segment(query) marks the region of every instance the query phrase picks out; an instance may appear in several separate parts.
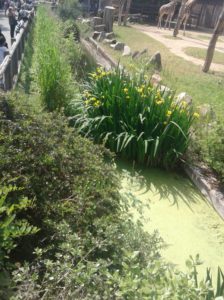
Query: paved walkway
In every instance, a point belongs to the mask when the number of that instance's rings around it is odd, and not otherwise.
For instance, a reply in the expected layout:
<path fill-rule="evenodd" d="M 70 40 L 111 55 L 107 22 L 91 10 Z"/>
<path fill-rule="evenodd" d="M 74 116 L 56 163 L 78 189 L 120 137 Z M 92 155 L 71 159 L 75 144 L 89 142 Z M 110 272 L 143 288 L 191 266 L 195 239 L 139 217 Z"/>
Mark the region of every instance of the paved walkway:
<path fill-rule="evenodd" d="M 3 34 L 5 35 L 9 48 L 10 50 L 11 44 L 10 31 L 8 17 L 6 16 L 5 15 L 3 10 L 0 10 L 0 26 Z"/>
<path fill-rule="evenodd" d="M 182 40 L 178 39 L 171 39 L 173 31 L 166 30 L 162 29 L 158 29 L 158 28 L 154 26 L 150 26 L 134 25 L 134 27 L 144 33 L 165 45 L 172 53 L 185 59 L 186 60 L 191 62 L 197 65 L 203 66 L 204 60 L 196 58 L 190 56 L 185 53 L 184 49 L 188 47 L 195 47 L 207 49 L 209 41 L 209 37 L 212 35 L 200 32 L 186 32 L 186 36 L 183 37 L 182 30 L 178 36 Z M 211 70 L 220 72 L 224 72 L 224 65 L 220 64 L 212 63 Z M 216 51 L 224 53 L 224 47 L 223 36 L 217 44 Z M 207 40 L 200 39 L 200 36 L 207 36 Z"/>

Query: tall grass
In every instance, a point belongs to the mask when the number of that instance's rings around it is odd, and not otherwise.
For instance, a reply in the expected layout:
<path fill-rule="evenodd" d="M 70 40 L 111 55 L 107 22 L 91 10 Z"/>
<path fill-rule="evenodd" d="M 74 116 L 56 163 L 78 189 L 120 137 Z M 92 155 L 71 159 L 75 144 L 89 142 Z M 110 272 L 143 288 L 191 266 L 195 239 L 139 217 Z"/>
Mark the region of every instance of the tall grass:
<path fill-rule="evenodd" d="M 63 34 L 60 30 L 57 20 L 46 8 L 41 7 L 38 9 L 35 36 L 36 60 L 37 80 L 38 82 L 41 99 L 45 107 L 50 111 L 64 107 L 66 107 L 71 98 L 71 90 L 72 78 L 70 65 L 64 54 Z"/>
<path fill-rule="evenodd" d="M 79 103 L 80 114 L 76 118 L 75 124 L 79 129 L 82 134 L 93 137 L 96 142 L 103 143 L 113 151 L 135 161 L 149 165 L 160 166 L 167 168 L 173 167 L 187 149 L 189 139 L 190 129 L 194 116 L 197 117 L 197 114 L 193 114 L 192 109 L 183 102 L 176 105 L 173 93 L 168 91 L 161 91 L 152 87 L 147 77 L 142 74 L 133 77 L 118 69 L 110 73 L 98 68 L 96 73 L 91 74 L 89 83 L 86 87 L 85 96 L 82 103 Z"/>

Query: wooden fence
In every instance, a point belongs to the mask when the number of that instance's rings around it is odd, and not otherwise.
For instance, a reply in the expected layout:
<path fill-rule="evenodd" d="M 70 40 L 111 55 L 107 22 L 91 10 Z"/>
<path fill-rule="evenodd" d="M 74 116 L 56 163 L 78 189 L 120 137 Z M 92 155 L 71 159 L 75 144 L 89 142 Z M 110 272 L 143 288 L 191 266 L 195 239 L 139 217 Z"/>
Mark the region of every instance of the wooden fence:
<path fill-rule="evenodd" d="M 13 89 L 18 79 L 18 77 L 20 70 L 21 63 L 24 55 L 25 45 L 32 21 L 33 21 L 33 15 L 31 14 L 28 20 L 24 24 L 23 28 L 19 30 L 21 31 L 16 36 L 16 38 L 11 41 L 12 45 L 11 48 L 0 66 L 0 86 L 3 90 L 7 91 Z"/>

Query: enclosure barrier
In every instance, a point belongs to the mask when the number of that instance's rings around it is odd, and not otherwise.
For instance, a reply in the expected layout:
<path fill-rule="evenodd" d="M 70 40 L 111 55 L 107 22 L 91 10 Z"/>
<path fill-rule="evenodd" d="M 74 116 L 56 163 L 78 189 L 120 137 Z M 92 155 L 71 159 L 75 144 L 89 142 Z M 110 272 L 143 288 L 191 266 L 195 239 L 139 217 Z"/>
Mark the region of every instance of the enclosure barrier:
<path fill-rule="evenodd" d="M 15 85 L 17 81 L 20 70 L 20 66 L 24 55 L 25 44 L 28 34 L 33 18 L 33 14 L 31 13 L 29 17 L 28 21 L 25 22 L 23 28 L 19 30 L 21 31 L 16 35 L 16 39 L 12 39 L 11 41 L 12 45 L 10 50 L 8 53 L 0 66 L 0 82 L 1 82 L 0 86 L 3 90 L 7 91 L 10 90 L 15 87 Z"/>

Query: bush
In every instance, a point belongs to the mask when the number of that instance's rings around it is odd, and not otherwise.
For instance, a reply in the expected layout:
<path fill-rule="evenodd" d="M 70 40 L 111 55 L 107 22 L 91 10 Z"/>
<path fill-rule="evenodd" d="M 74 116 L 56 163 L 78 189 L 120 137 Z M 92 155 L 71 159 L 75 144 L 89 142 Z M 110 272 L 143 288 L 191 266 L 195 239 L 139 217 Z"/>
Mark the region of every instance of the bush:
<path fill-rule="evenodd" d="M 75 21 L 68 20 L 62 24 L 62 31 L 63 29 L 65 39 L 64 40 L 64 50 L 66 54 L 67 60 L 71 67 L 72 72 L 76 80 L 80 82 L 86 78 L 88 73 L 93 69 L 93 66 L 95 69 L 96 64 L 91 57 L 87 55 L 86 51 L 78 41 L 80 40 L 80 35 L 79 28 L 80 24 L 77 25 Z"/>
<path fill-rule="evenodd" d="M 70 19 L 74 20 L 81 15 L 82 9 L 81 11 L 81 6 L 78 0 L 64 0 L 60 2 L 58 8 L 58 13 L 61 18 L 65 20 Z"/>
<path fill-rule="evenodd" d="M 74 104 L 78 109 L 80 113 L 76 119 L 76 126 L 83 135 L 93 137 L 96 142 L 103 143 L 110 149 L 123 156 L 141 163 L 146 163 L 147 165 L 160 166 L 168 168 L 173 167 L 178 160 L 182 157 L 187 148 L 190 134 L 189 130 L 192 123 L 193 119 L 198 114 L 193 114 L 191 108 L 187 107 L 185 101 L 177 105 L 174 101 L 173 93 L 153 88 L 147 79 L 142 74 L 138 77 L 131 77 L 123 71 L 117 70 L 110 72 L 106 72 L 99 68 L 96 73 L 91 74 L 89 83 L 86 88 L 84 101 Z"/>
<path fill-rule="evenodd" d="M 198 125 L 192 147 L 192 151 L 198 154 L 198 159 L 203 161 L 207 163 L 218 175 L 222 183 L 224 183 L 224 125 L 222 120 L 215 122 L 210 122 L 207 120 L 202 123 L 203 125 L 198 124 Z"/>

